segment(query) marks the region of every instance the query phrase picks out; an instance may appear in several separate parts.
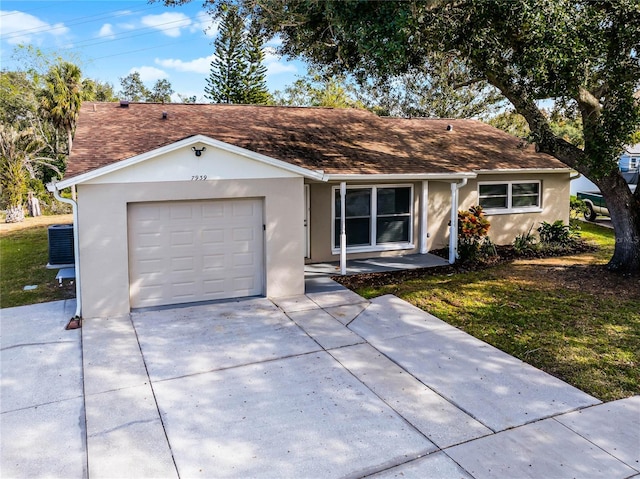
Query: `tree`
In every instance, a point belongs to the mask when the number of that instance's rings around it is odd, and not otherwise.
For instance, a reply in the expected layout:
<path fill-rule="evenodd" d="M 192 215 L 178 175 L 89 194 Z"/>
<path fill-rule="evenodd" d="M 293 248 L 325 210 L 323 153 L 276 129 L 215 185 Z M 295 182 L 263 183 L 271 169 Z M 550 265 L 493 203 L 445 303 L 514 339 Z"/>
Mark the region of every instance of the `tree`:
<path fill-rule="evenodd" d="M 197 102 L 197 98 L 196 95 L 193 95 L 189 96 L 178 93 L 177 95 L 180 102 L 182 103 L 189 104 L 193 104 Z"/>
<path fill-rule="evenodd" d="M 146 101 L 150 102 L 161 103 L 171 103 L 171 94 L 175 93 L 172 88 L 171 83 L 165 79 L 161 79 L 157 80 L 149 94 L 146 98 Z"/>
<path fill-rule="evenodd" d="M 245 54 L 247 62 L 247 68 L 244 80 L 245 96 L 244 103 L 249 104 L 268 104 L 271 98 L 266 85 L 266 75 L 267 69 L 264 65 L 264 61 L 265 55 L 263 46 L 264 40 L 257 26 L 252 24 L 246 37 L 246 49 Z"/>
<path fill-rule="evenodd" d="M 275 91 L 273 103 L 280 105 L 341 108 L 364 108 L 364 105 L 356 99 L 357 93 L 355 86 L 347 82 L 344 76 L 329 76 L 313 71 L 306 76 L 298 78 L 293 84 L 285 87 L 284 92 Z"/>
<path fill-rule="evenodd" d="M 151 93 L 141 80 L 140 73 L 135 71 L 124 77 L 119 78 L 122 90 L 118 93 L 122 99 L 135 102 L 145 101 L 149 97 Z"/>
<path fill-rule="evenodd" d="M 47 144 L 43 142 L 41 138 L 33 128 L 24 128 L 18 129 L 12 125 L 0 124 L 0 184 L 2 188 L 3 199 L 7 206 L 6 223 L 24 221 L 23 198 L 26 192 L 26 187 L 29 175 L 34 179 L 36 167 L 43 165 L 54 170 L 59 174 L 61 173 L 56 166 L 52 164 L 50 158 L 41 156 L 41 153 L 47 149 Z"/>
<path fill-rule="evenodd" d="M 82 100 L 82 92 L 81 69 L 76 65 L 69 62 L 62 62 L 51 67 L 44 79 L 44 87 L 39 94 L 41 106 L 45 113 L 50 119 L 55 127 L 64 130 L 67 136 L 67 152 L 71 151 L 73 135 Z"/>
<path fill-rule="evenodd" d="M 550 126 L 555 135 L 580 148 L 584 148 L 584 139 L 582 135 L 582 126 L 580 117 L 568 115 L 564 112 L 555 109 L 550 112 L 542 110 L 543 114 L 548 118 Z M 525 118 L 513 110 L 508 110 L 488 119 L 487 123 L 508 133 L 528 141 L 532 141 L 531 132 Z"/>
<path fill-rule="evenodd" d="M 102 82 L 98 80 L 88 79 L 89 78 L 82 80 L 82 85 L 83 101 L 90 101 L 109 102 L 118 101 L 113 89 L 113 85 L 108 82 Z"/>
<path fill-rule="evenodd" d="M 258 104 L 267 104 L 271 100 L 266 84 L 266 68 L 263 64 L 264 60 L 263 37 L 258 27 L 253 23 L 247 31 L 244 19 L 235 5 L 224 5 L 221 9 L 221 20 L 219 33 L 214 42 L 215 55 L 205 89 L 205 97 L 215 103 Z"/>
<path fill-rule="evenodd" d="M 446 118 L 472 118 L 487 117 L 505 101 L 496 89 L 483 82 L 470 81 L 470 74 L 463 64 L 447 56 L 441 55 L 433 55 L 429 62 L 422 66 L 412 68 L 406 73 L 400 75 L 368 80 L 361 88 L 361 98 L 368 107 L 378 114 L 384 116 Z"/>
<path fill-rule="evenodd" d="M 236 7 L 230 6 L 223 13 L 218 35 L 214 41 L 215 57 L 211 64 L 211 71 L 205 89 L 205 97 L 215 103 L 244 103 L 246 86 L 244 80 L 247 68 L 246 59 L 246 52 L 244 44 L 244 22 Z"/>
<path fill-rule="evenodd" d="M 608 206 L 616 234 L 616 247 L 608 268 L 623 272 L 640 272 L 640 188 L 633 194 L 616 167 L 618 156 L 640 126 L 640 103 L 633 95 L 640 87 L 640 48 L 638 43 L 640 8 L 637 0 L 472 0 L 391 1 L 381 2 L 325 0 L 244 0 L 243 5 L 270 34 L 278 34 L 283 41 L 280 53 L 303 57 L 315 65 L 332 67 L 339 71 L 350 72 L 362 79 L 401 75 L 425 64 L 434 53 L 445 52 L 463 64 L 478 81 L 486 81 L 500 92 L 526 120 L 539 151 L 553 156 L 594 182 L 600 189 Z M 555 134 L 539 103 L 540 99 L 551 99 L 577 110 L 582 121 L 583 149 Z"/>

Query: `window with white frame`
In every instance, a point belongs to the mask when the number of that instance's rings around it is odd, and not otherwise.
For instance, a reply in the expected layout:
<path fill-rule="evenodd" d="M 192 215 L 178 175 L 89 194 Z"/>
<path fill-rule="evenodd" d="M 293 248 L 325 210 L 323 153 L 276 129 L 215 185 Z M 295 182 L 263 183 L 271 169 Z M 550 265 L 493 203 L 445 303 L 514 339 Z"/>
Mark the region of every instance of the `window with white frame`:
<path fill-rule="evenodd" d="M 345 199 L 345 214 L 347 247 L 351 250 L 393 249 L 399 247 L 410 245 L 412 237 L 412 213 L 413 191 L 412 186 L 385 186 L 348 187 L 346 192 Z M 333 216 L 333 250 L 340 249 L 341 207 L 341 199 L 339 187 L 334 187 Z"/>
<path fill-rule="evenodd" d="M 479 183 L 478 187 L 479 203 L 487 213 L 499 213 L 524 212 L 536 210 L 540 210 L 541 205 L 540 196 L 541 185 L 540 181 L 515 181 L 511 182 L 493 182 Z"/>

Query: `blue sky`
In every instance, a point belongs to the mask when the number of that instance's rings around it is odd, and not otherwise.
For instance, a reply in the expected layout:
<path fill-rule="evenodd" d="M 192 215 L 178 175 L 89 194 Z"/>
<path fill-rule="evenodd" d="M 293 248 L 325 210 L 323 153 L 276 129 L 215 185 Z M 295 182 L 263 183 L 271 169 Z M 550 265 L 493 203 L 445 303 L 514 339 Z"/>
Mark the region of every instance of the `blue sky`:
<path fill-rule="evenodd" d="M 170 81 L 176 93 L 189 96 L 195 95 L 202 102 L 213 53 L 213 41 L 218 29 L 198 0 L 179 7 L 166 7 L 161 3 L 148 4 L 145 0 L 92 1 L 27 0 L 15 1 L 3 0 L 0 5 L 1 68 L 10 70 L 18 67 L 15 51 L 18 45 L 31 45 L 50 55 L 58 54 L 81 65 L 83 76 L 112 83 L 116 92 L 120 89 L 119 78 L 137 70 L 147 86 L 151 87 L 156 80 L 164 78 Z M 265 65 L 268 69 L 267 83 L 271 91 L 281 89 L 306 73 L 306 67 L 300 61 L 288 61 L 275 55 L 276 39 L 267 44 Z"/>

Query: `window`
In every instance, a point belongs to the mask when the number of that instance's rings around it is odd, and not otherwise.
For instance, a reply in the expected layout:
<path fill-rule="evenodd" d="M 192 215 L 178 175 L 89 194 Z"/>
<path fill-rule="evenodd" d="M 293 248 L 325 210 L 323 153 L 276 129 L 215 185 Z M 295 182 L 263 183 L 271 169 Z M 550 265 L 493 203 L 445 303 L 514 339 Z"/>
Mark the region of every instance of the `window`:
<path fill-rule="evenodd" d="M 347 240 L 347 247 L 353 250 L 391 249 L 410 245 L 412 234 L 412 201 L 413 195 L 411 186 L 377 186 L 372 187 L 356 187 L 347 189 L 345 199 L 345 216 Z M 334 222 L 333 249 L 340 249 L 341 207 L 340 189 L 336 187 L 334 191 Z"/>
<path fill-rule="evenodd" d="M 540 181 L 523 182 L 480 183 L 478 187 L 479 199 L 479 203 L 487 213 L 499 214 L 500 213 L 506 213 L 536 211 L 540 210 Z"/>

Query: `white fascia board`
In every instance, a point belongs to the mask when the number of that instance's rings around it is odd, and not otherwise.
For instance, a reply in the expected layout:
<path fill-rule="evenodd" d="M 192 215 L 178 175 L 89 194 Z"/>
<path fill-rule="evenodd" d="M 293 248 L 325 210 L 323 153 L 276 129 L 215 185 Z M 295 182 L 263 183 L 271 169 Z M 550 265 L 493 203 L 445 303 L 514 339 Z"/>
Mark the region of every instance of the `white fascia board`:
<path fill-rule="evenodd" d="M 134 165 L 178 149 L 200 143 L 229 152 L 297 174 L 305 178 L 324 181 L 324 176 L 322 171 L 313 171 L 273 158 L 202 135 L 195 135 L 162 147 L 105 166 L 71 178 L 55 183 L 55 188 L 59 190 L 91 180 L 99 177 Z"/>
<path fill-rule="evenodd" d="M 418 173 L 396 174 L 328 174 L 324 175 L 325 181 L 385 181 L 412 181 L 435 180 L 458 180 L 466 178 L 476 178 L 477 174 L 473 172 L 464 173 L 426 173 L 422 174 Z"/>
<path fill-rule="evenodd" d="M 524 168 L 502 169 L 484 169 L 474 170 L 475 173 L 480 174 L 538 174 L 561 173 L 570 173 L 576 171 L 569 167 L 561 167 L 559 168 Z"/>

